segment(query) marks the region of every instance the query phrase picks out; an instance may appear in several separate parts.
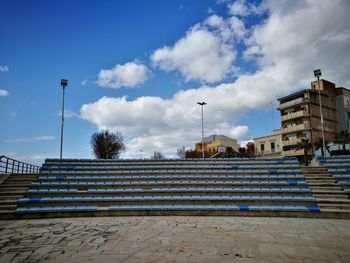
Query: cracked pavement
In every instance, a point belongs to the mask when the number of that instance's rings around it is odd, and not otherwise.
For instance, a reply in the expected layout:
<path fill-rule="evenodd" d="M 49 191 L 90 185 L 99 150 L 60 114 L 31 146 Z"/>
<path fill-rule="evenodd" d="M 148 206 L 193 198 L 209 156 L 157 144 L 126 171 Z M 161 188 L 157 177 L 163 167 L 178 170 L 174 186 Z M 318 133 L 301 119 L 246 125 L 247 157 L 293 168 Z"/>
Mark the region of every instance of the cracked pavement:
<path fill-rule="evenodd" d="M 0 262 L 150 262 L 302 262 L 350 262 L 350 220 L 288 218 L 220 217 L 110 217 L 78 218 L 41 219 L 21 220 L 0 220 Z"/>

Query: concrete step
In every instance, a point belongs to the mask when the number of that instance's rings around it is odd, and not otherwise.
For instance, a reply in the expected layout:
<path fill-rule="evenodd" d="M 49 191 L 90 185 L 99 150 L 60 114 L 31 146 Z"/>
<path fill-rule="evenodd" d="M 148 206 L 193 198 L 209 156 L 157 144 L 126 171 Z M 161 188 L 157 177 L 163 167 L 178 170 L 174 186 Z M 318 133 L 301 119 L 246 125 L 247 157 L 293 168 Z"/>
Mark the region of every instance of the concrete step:
<path fill-rule="evenodd" d="M 0 218 L 2 218 L 6 219 L 8 215 L 13 214 L 15 210 L 16 209 L 5 209 L 1 210 L 0 208 Z"/>
<path fill-rule="evenodd" d="M 32 181 L 9 181 L 7 180 L 1 184 L 0 187 L 6 187 L 17 186 L 15 187 L 20 186 L 26 186 L 30 185 Z"/>
<path fill-rule="evenodd" d="M 12 204 L 10 205 L 0 205 L 0 211 L 12 211 L 16 210 L 17 206 L 17 204 Z"/>
<path fill-rule="evenodd" d="M 328 173 L 303 173 L 304 177 L 332 177 L 332 175 Z"/>
<path fill-rule="evenodd" d="M 335 208 L 334 209 L 328 208 L 322 208 L 320 209 L 322 213 L 327 213 L 342 214 L 350 214 L 350 210 L 343 209 L 339 209 Z"/>
<path fill-rule="evenodd" d="M 336 199 L 347 199 L 347 195 L 345 194 L 312 194 L 317 198 L 318 202 L 321 199 L 329 199 L 327 198 Z"/>
<path fill-rule="evenodd" d="M 22 191 L 8 191 L 10 192 L 2 191 L 4 192 L 0 192 L 0 199 L 11 198 L 17 198 L 23 196 L 23 193 L 26 193 Z"/>
<path fill-rule="evenodd" d="M 328 209 L 335 209 L 350 210 L 350 204 L 335 203 L 325 204 L 321 203 L 317 205 L 321 208 Z"/>
<path fill-rule="evenodd" d="M 312 187 L 321 187 L 325 188 L 338 186 L 337 183 L 333 182 L 319 182 L 321 183 L 313 182 L 308 182 L 308 186 L 311 188 Z"/>
<path fill-rule="evenodd" d="M 25 175 L 11 174 L 9 177 L 9 179 L 33 179 L 37 178 L 38 174 Z"/>
<path fill-rule="evenodd" d="M 332 190 L 334 191 L 330 190 L 325 189 L 321 190 L 314 190 L 311 192 L 315 195 L 320 194 L 318 195 L 323 194 L 334 195 L 332 194 L 340 195 L 344 195 L 344 191 L 340 190 Z"/>
<path fill-rule="evenodd" d="M 37 179 L 36 177 L 34 178 L 17 177 L 11 177 L 11 176 L 7 178 L 2 184 L 8 182 L 29 182 L 36 181 Z"/>
<path fill-rule="evenodd" d="M 344 192 L 341 186 L 332 186 L 324 187 L 320 186 L 322 187 L 314 186 L 309 186 L 309 188 L 313 191 L 341 191 L 343 194 Z"/>
<path fill-rule="evenodd" d="M 344 198 L 343 199 L 339 198 L 327 197 L 328 198 L 322 197 L 321 198 L 317 198 L 317 202 L 320 203 L 329 203 L 327 204 L 331 203 L 346 204 L 350 204 L 350 199 Z"/>
<path fill-rule="evenodd" d="M 11 186 L 13 187 L 0 187 L 0 195 L 3 195 L 5 193 L 22 193 L 26 192 L 26 191 L 28 187 L 19 187 L 13 186 L 15 187 Z"/>
<path fill-rule="evenodd" d="M 19 199 L 13 199 L 9 200 L 0 200 L 0 206 L 5 205 L 10 205 L 17 204 L 17 200 Z"/>

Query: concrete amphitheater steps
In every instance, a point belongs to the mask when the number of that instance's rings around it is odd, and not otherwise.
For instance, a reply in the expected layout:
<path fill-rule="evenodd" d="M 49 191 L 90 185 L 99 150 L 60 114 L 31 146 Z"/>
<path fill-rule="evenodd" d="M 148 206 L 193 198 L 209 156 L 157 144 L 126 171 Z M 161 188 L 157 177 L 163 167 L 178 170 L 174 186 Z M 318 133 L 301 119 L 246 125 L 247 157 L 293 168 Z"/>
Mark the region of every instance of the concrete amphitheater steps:
<path fill-rule="evenodd" d="M 168 215 L 209 216 L 267 216 L 331 218 L 350 218 L 349 203 L 345 201 L 343 190 L 322 167 L 314 168 L 302 167 L 302 173 L 296 159 L 287 158 L 265 159 L 237 159 L 226 160 L 175 160 L 153 161 L 139 160 L 117 161 L 89 160 L 64 160 L 60 166 L 57 160 L 46 160 L 41 173 L 36 175 L 13 175 L 0 186 L 0 218 L 34 218 L 90 216 L 147 216 Z M 90 197 L 84 200 L 80 197 Z M 114 191 L 104 191 L 110 189 Z"/>
<path fill-rule="evenodd" d="M 321 166 L 317 167 L 308 167 L 302 166 L 301 169 L 306 180 L 309 186 L 317 200 L 317 204 L 320 208 L 322 212 L 328 213 L 343 214 L 350 214 L 350 201 L 348 197 L 347 193 L 345 193 L 341 186 L 336 182 L 332 176 L 325 167 Z"/>
<path fill-rule="evenodd" d="M 18 199 L 24 196 L 28 188 L 32 182 L 36 180 L 37 174 L 11 174 L 7 175 L 6 179 L 1 182 L 0 187 L 0 218 L 3 216 L 14 213 L 18 205 Z"/>

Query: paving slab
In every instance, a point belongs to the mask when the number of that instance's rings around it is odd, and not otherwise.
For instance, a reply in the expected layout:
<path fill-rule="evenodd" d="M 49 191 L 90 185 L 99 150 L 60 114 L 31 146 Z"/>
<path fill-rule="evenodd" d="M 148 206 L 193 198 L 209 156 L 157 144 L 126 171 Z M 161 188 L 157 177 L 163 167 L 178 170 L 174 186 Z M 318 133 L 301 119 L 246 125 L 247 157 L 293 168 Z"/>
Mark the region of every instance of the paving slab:
<path fill-rule="evenodd" d="M 0 262 L 148 262 L 288 262 L 350 262 L 350 220 L 299 218 L 239 217 L 174 217 L 107 217 L 40 219 L 16 220 L 0 220 Z"/>

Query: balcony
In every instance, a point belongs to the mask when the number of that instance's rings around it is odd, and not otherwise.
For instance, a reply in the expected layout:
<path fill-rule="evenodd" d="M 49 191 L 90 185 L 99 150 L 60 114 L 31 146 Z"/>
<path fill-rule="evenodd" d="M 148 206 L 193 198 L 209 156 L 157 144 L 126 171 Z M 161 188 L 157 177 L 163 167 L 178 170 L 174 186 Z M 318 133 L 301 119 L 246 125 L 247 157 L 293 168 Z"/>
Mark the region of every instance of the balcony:
<path fill-rule="evenodd" d="M 285 151 L 283 152 L 284 156 L 297 156 L 302 155 L 304 154 L 304 150 L 288 150 L 290 151 Z"/>
<path fill-rule="evenodd" d="M 301 139 L 297 139 L 293 140 L 286 140 L 282 142 L 283 146 L 289 146 L 296 145 L 301 142 Z"/>
<path fill-rule="evenodd" d="M 308 100 L 303 97 L 296 99 L 280 104 L 279 109 L 282 109 L 291 107 L 301 104 L 308 102 L 306 101 Z"/>
<path fill-rule="evenodd" d="M 254 154 L 257 156 L 281 156 L 282 154 L 281 155 L 282 151 L 280 150 L 275 150 L 277 149 L 270 151 L 259 151 Z"/>
<path fill-rule="evenodd" d="M 300 111 L 292 113 L 291 113 L 281 116 L 281 121 L 285 121 L 301 117 L 305 117 L 308 116 L 308 112 L 306 111 Z"/>
<path fill-rule="evenodd" d="M 282 133 L 287 133 L 296 132 L 304 130 L 306 130 L 310 129 L 310 125 L 308 124 L 300 124 L 298 125 L 294 125 L 290 127 L 284 128 L 282 128 Z"/>

